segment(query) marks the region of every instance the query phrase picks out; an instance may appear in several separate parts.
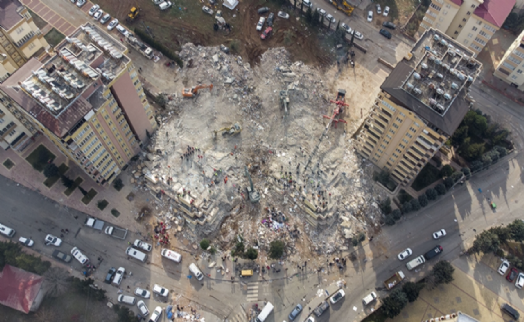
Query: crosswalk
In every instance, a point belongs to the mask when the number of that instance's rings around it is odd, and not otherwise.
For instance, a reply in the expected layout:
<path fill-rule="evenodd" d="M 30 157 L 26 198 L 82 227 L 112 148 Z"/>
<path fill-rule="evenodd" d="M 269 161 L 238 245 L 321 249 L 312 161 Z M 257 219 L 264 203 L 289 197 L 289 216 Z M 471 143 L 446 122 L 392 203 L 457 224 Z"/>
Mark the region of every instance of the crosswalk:
<path fill-rule="evenodd" d="M 248 322 L 249 320 L 244 311 L 241 307 L 240 310 L 236 310 L 233 316 L 227 319 L 228 322 Z"/>
<path fill-rule="evenodd" d="M 247 295 L 246 299 L 248 303 L 250 302 L 254 302 L 258 301 L 259 286 L 258 283 L 249 283 L 248 286 L 247 291 Z"/>

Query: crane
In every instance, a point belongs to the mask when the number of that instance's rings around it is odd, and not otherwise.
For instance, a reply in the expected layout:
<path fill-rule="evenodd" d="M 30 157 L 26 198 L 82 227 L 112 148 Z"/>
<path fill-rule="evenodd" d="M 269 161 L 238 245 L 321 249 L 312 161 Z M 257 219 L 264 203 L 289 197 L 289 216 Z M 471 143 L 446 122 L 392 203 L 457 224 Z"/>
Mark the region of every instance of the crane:
<path fill-rule="evenodd" d="M 195 86 L 191 88 L 184 88 L 182 92 L 183 97 L 192 98 L 193 98 L 197 95 L 199 90 L 205 88 L 209 88 L 210 90 L 210 92 L 213 88 L 213 84 L 209 84 L 211 85 L 201 85 Z"/>
<path fill-rule="evenodd" d="M 252 179 L 248 171 L 248 169 L 246 165 L 245 168 L 245 173 L 249 180 L 250 184 L 250 186 L 246 188 L 248 195 L 249 199 L 252 203 L 256 203 L 260 201 L 260 194 L 256 191 L 254 190 L 253 185 Z"/>

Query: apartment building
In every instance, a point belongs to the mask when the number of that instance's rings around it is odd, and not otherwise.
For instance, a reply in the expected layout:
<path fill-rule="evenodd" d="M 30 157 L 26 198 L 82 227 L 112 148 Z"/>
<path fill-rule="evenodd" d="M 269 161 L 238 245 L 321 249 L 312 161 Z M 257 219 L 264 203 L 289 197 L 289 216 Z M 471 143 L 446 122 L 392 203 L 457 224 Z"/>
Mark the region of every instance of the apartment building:
<path fill-rule="evenodd" d="M 475 56 L 478 55 L 496 31 L 500 29 L 505 20 L 512 10 L 516 0 L 432 0 L 432 1 L 419 27 L 419 32 L 421 33 L 430 28 L 434 28 L 440 30 L 453 39 L 473 52 Z"/>
<path fill-rule="evenodd" d="M 524 30 L 515 40 L 508 49 L 505 53 L 503 57 L 500 61 L 495 70 L 494 75 L 509 84 L 521 90 L 524 90 Z"/>
<path fill-rule="evenodd" d="M 357 137 L 357 151 L 380 168 L 388 170 L 395 180 L 404 185 L 409 184 L 426 164 L 442 147 L 444 143 L 456 130 L 470 107 L 467 96 L 467 90 L 481 71 L 482 65 L 473 57 L 474 53 L 439 31 L 430 27 L 420 38 L 411 51 L 394 69 L 381 86 L 381 91 L 375 101 L 371 111 Z"/>
<path fill-rule="evenodd" d="M 106 33 L 96 25 L 88 23 L 80 27 L 61 43 L 55 47 L 56 54 L 43 61 L 32 58 L 0 85 L 0 107 L 24 114 L 37 129 L 51 140 L 63 154 L 78 164 L 92 179 L 101 184 L 111 182 L 124 166 L 140 149 L 141 144 L 147 139 L 147 133 L 153 133 L 157 126 L 152 109 L 146 98 L 136 69 L 126 54 L 128 49 L 119 41 Z"/>
<path fill-rule="evenodd" d="M 35 24 L 28 10 L 22 3 L 17 0 L 0 0 L 0 82 L 4 80 L 36 53 L 40 50 L 49 48 L 50 47 L 40 30 Z"/>

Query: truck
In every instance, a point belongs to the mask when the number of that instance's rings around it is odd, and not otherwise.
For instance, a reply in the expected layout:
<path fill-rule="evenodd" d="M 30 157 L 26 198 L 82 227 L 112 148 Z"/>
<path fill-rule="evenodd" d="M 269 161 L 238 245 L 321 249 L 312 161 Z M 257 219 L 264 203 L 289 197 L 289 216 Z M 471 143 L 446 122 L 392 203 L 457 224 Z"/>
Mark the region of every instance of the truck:
<path fill-rule="evenodd" d="M 425 263 L 425 259 L 423 255 L 420 256 L 412 260 L 406 264 L 407 269 L 411 271 L 413 269 L 424 263 Z"/>
<path fill-rule="evenodd" d="M 400 283 L 405 277 L 404 273 L 402 271 L 398 271 L 392 276 L 386 280 L 384 281 L 384 285 L 387 290 L 390 290 Z"/>
<path fill-rule="evenodd" d="M 125 240 L 125 239 L 127 235 L 127 229 L 124 229 L 112 226 L 107 226 L 105 229 L 105 234 L 112 236 L 112 237 L 120 239 Z"/>
<path fill-rule="evenodd" d="M 138 51 L 148 59 L 152 59 L 154 56 L 153 51 L 152 49 L 141 42 L 135 37 L 129 34 L 126 38 L 126 42 L 132 47 Z"/>
<path fill-rule="evenodd" d="M 102 221 L 92 217 L 88 217 L 83 224 L 94 229 L 101 230 L 102 230 L 105 223 Z"/>

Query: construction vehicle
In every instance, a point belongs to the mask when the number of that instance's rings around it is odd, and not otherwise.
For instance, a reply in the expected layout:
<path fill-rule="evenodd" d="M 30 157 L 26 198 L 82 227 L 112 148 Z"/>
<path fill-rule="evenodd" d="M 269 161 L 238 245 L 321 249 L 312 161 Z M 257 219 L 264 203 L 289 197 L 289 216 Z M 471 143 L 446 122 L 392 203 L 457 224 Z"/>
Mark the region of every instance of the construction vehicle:
<path fill-rule="evenodd" d="M 182 92 L 183 97 L 192 98 L 196 97 L 196 94 L 197 96 L 199 90 L 205 88 L 209 88 L 210 90 L 210 92 L 213 88 L 213 84 L 209 84 L 211 85 L 201 85 L 195 86 L 191 88 L 184 88 Z"/>
<path fill-rule="evenodd" d="M 285 115 L 287 116 L 289 114 L 288 107 L 290 101 L 287 90 L 284 90 L 280 91 L 280 101 L 285 111 Z"/>
<path fill-rule="evenodd" d="M 127 17 L 127 21 L 134 21 L 137 16 L 139 15 L 140 9 L 141 8 L 136 7 L 132 7 L 129 12 Z"/>
<path fill-rule="evenodd" d="M 242 130 L 242 128 L 240 124 L 239 123 L 235 123 L 229 127 L 225 127 L 218 130 L 214 130 L 214 138 L 216 138 L 218 133 L 221 132 L 222 132 L 222 136 L 231 135 L 231 136 L 240 133 Z"/>
<path fill-rule="evenodd" d="M 399 271 L 385 281 L 384 280 L 384 285 L 388 291 L 389 290 L 390 290 L 400 283 L 405 277 L 404 273 L 401 271 Z"/>
<path fill-rule="evenodd" d="M 256 203 L 260 201 L 260 194 L 256 191 L 254 190 L 253 185 L 252 179 L 248 171 L 248 169 L 246 165 L 245 167 L 245 173 L 249 180 L 250 184 L 250 186 L 246 188 L 247 193 L 250 201 L 252 202 L 250 203 Z"/>
<path fill-rule="evenodd" d="M 349 16 L 351 16 L 352 13 L 354 9 L 354 7 L 349 4 L 348 4 L 346 0 L 341 0 L 342 2 L 342 6 L 339 2 L 339 0 L 328 0 L 329 2 L 339 10 L 343 12 Z"/>
<path fill-rule="evenodd" d="M 129 34 L 126 37 L 126 42 L 143 55 L 149 59 L 151 59 L 154 57 L 153 50 L 149 47 L 142 43 L 136 38 Z"/>

